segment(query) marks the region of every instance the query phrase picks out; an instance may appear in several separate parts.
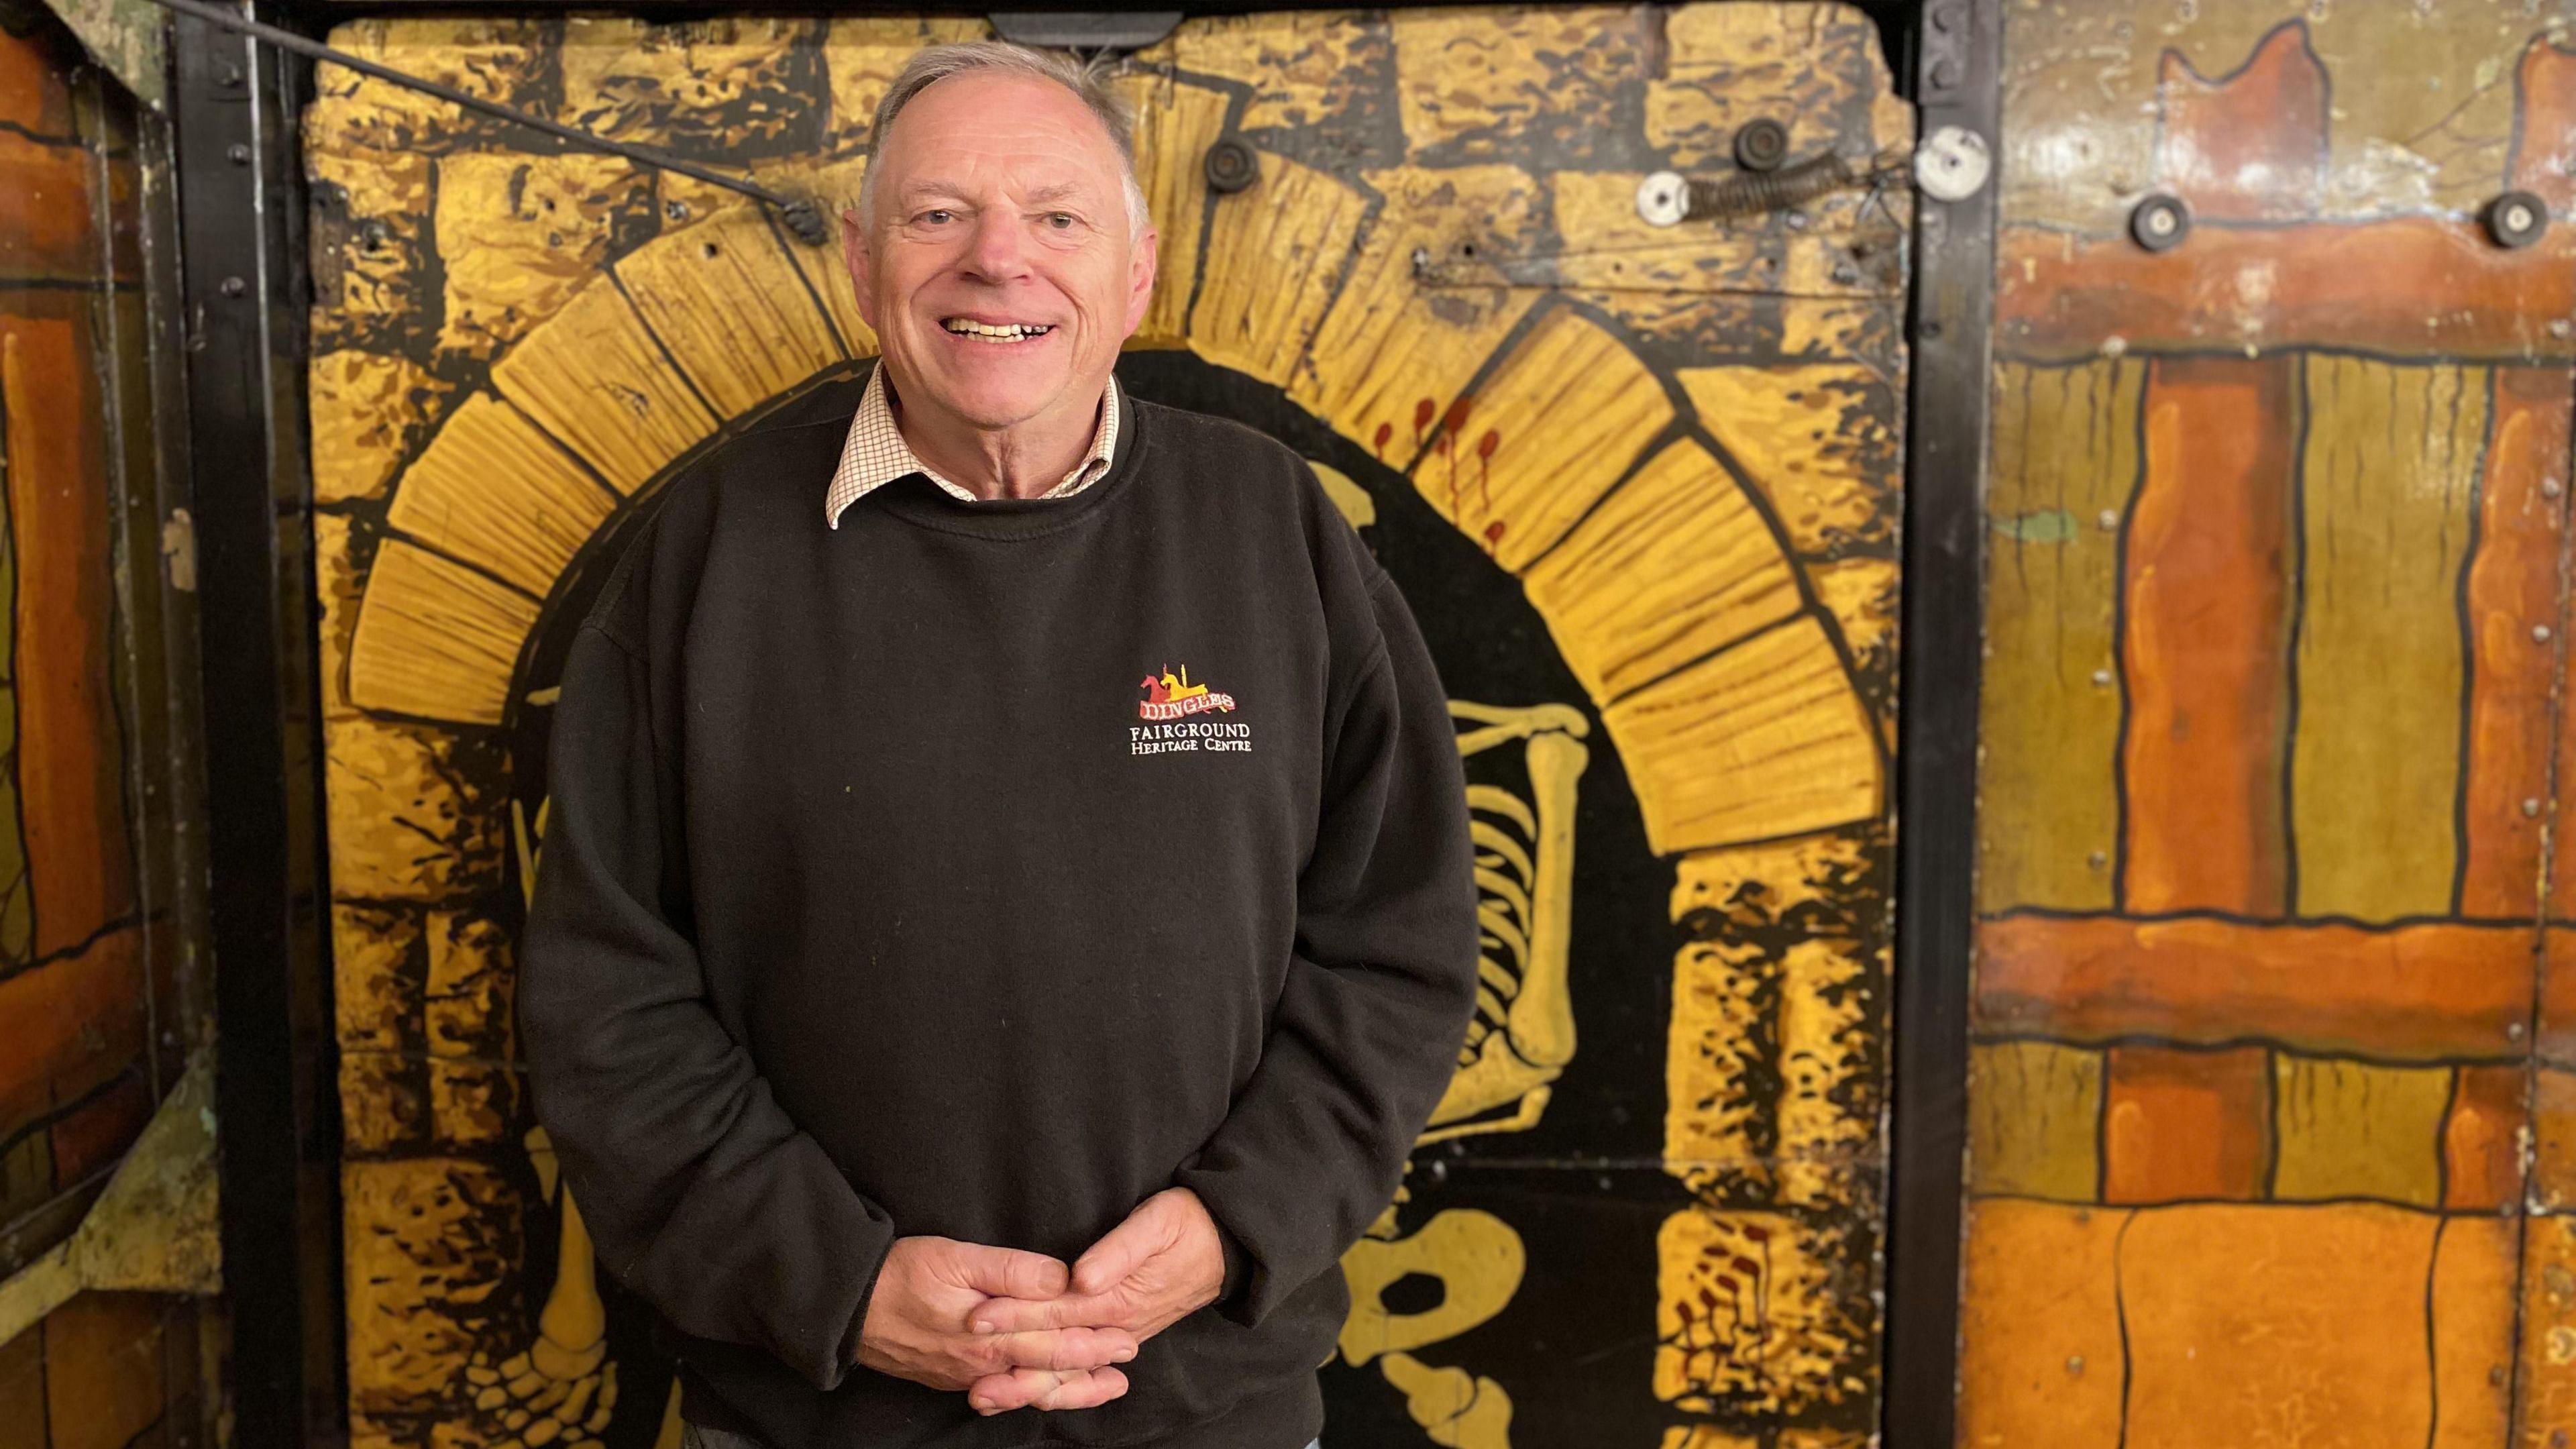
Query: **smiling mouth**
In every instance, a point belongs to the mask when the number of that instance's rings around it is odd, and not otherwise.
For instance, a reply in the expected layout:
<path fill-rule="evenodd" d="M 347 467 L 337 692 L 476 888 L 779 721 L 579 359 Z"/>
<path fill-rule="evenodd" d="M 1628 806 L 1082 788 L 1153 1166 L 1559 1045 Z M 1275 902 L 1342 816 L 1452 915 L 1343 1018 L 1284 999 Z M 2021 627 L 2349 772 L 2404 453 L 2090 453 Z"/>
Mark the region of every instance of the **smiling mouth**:
<path fill-rule="evenodd" d="M 988 324 L 961 317 L 943 319 L 941 325 L 947 332 L 960 337 L 990 344 L 1005 345 L 1044 336 L 1056 329 L 1050 325 L 1020 323 Z"/>

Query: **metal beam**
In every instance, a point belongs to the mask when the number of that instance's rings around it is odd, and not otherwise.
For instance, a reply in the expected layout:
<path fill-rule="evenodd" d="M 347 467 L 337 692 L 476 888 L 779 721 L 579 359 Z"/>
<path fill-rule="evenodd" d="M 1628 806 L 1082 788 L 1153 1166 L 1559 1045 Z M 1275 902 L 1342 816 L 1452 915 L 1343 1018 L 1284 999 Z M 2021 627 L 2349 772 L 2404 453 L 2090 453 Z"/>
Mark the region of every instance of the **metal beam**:
<path fill-rule="evenodd" d="M 218 1013 L 217 1111 L 221 1134 L 222 1255 L 233 1322 L 231 1397 L 234 1443 L 288 1448 L 345 1443 L 336 1072 L 321 870 L 309 489 L 301 408 L 307 311 L 296 117 L 308 68 L 226 29 L 183 17 L 174 23 L 173 129 L 180 207 L 189 501 L 196 539 L 209 876 L 208 918 Z"/>
<path fill-rule="evenodd" d="M 2001 0 L 1930 0 L 1914 45 L 1920 134 L 1903 572 L 1897 963 L 1883 1443 L 1894 1449 L 1953 1449 L 1956 1416 L 1982 594 L 1983 498 L 1988 441 L 1997 187 L 1994 179 L 2002 31 Z"/>

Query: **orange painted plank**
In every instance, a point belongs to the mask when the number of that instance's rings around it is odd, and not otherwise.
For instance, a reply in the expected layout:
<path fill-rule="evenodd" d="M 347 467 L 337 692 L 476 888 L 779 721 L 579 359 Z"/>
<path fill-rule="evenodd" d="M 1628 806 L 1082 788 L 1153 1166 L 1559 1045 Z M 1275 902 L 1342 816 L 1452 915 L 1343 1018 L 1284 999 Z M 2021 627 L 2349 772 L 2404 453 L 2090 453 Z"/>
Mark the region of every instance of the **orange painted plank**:
<path fill-rule="evenodd" d="M 2530 247 L 2511 251 L 2490 244 L 2474 223 L 2435 217 L 2406 217 L 2368 222 L 2197 228 L 2182 247 L 2151 254 L 2126 236 L 2080 237 L 2052 229 L 2006 227 L 2000 273 L 2016 280 L 1997 292 L 1999 350 L 2013 360 L 2044 362 L 2098 356 L 2106 340 L 2119 337 L 2127 352 L 2220 351 L 2237 355 L 2251 341 L 2268 351 L 2297 346 L 2346 348 L 2404 357 L 2518 361 L 2576 358 L 2576 339 L 2551 334 L 2547 322 L 2576 313 L 2576 227 L 2561 223 Z"/>
<path fill-rule="evenodd" d="M 2296 413 L 2295 358 L 2273 360 L 2159 359 L 2149 371 L 2143 398 L 2146 462 L 2128 533 L 2121 655 L 2130 708 L 2122 759 L 2126 794 L 2124 907 L 2141 913 L 2208 908 L 2269 917 L 2285 909 L 2288 856 L 2283 801 L 2289 679 L 2290 529 Z"/>
<path fill-rule="evenodd" d="M 2205 79 L 2178 50 L 2163 51 L 2158 68 L 2161 113 L 2155 165 L 2161 188 L 2182 197 L 2196 218 L 2250 219 L 2307 215 L 2319 205 L 2327 160 L 2328 77 L 2303 25 L 2285 23 L 2270 32 L 2240 68 L 2218 80 Z"/>
<path fill-rule="evenodd" d="M 2261 1047 L 2203 1051 L 2125 1045 L 2108 1051 L 2108 1092 L 2103 1125 L 2105 1161 L 2104 1202 L 2119 1204 L 2146 1204 L 2191 1199 L 2255 1200 L 2261 1197 L 2271 1148 L 2271 1055 Z"/>
<path fill-rule="evenodd" d="M 145 1014 L 142 992 L 141 927 L 128 927 L 105 935 L 82 950 L 0 979 L 0 1023 L 6 1023 L 6 1050 L 0 1050 L 0 1136 L 56 1103 L 55 1083 L 67 1078 L 93 1083 L 110 1073 L 96 1069 L 101 1061 L 125 1062 L 142 1050 Z"/>
<path fill-rule="evenodd" d="M 55 281 L 97 281 L 107 275 L 107 248 L 95 229 L 92 202 L 96 157 L 76 145 L 49 145 L 10 131 L 0 131 L 0 281 L 35 277 Z"/>
<path fill-rule="evenodd" d="M 2513 1065 L 2473 1065 L 2460 1067 L 2452 1104 L 2443 1130 L 2444 1208 L 2493 1209 L 2523 1199 L 2519 1136 L 2526 1118 L 2525 1096 L 2531 1079 L 2528 1069 Z"/>
<path fill-rule="evenodd" d="M 70 137 L 74 128 L 71 99 L 65 71 L 57 66 L 43 35 L 21 37 L 0 35 L 0 121 L 40 135 Z"/>
<path fill-rule="evenodd" d="M 2382 929 L 2342 924 L 2270 924 L 2201 917 L 2148 921 L 2109 916 L 2063 917 L 2013 916 L 1978 924 L 1974 1008 L 1981 1033 L 2042 1035 L 2072 1043 L 2097 1043 L 2138 1035 L 2203 1045 L 2262 1040 L 2321 1055 L 2346 1054 L 2400 1061 L 2516 1059 L 2522 1054 L 2521 1029 L 2531 1008 L 2534 941 L 2530 928 L 2441 922 Z"/>
<path fill-rule="evenodd" d="M 2467 580 L 2471 670 L 2460 913 L 2474 917 L 2526 917 L 2538 913 L 2542 821 L 2524 806 L 2546 801 L 2553 651 L 2534 642 L 2534 626 L 2556 626 L 2560 607 L 2557 557 L 2565 518 L 2571 407 L 2576 405 L 2576 373 L 2565 367 L 2495 369 L 2493 409 L 2477 516 L 2479 533 Z"/>
<path fill-rule="evenodd" d="M 35 907 L 35 951 L 41 955 L 65 949 L 133 910 L 133 870 L 123 794 L 121 729 L 109 684 L 108 639 L 113 604 L 107 517 L 107 482 L 92 361 L 85 333 L 69 322 L 0 317 L 0 410 L 5 410 L 9 517 L 17 568 L 14 640 L 19 719 L 17 769 Z"/>
<path fill-rule="evenodd" d="M 2556 211 L 2576 204 L 2576 91 L 2576 54 L 2558 49 L 2546 36 L 2534 36 L 2523 53 L 2518 72 L 2515 132 L 2509 151 L 2508 186 L 2536 193 Z"/>

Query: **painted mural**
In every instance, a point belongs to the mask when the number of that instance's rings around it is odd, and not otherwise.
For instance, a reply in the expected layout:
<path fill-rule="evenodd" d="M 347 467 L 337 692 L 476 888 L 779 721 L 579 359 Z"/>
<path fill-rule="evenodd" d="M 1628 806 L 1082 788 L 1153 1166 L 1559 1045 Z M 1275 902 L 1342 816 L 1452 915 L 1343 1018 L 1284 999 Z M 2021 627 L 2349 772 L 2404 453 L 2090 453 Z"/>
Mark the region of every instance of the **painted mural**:
<path fill-rule="evenodd" d="M 143 247 L 146 186 L 133 101 L 89 69 L 67 34 L 22 17 L 0 31 L 0 1281 L 0 1445 L 13 1449 L 97 1449 L 210 1443 L 219 1410 L 220 1322 L 200 1299 L 182 1294 L 84 1290 L 64 1251 L 162 1101 L 211 1058 L 211 997 L 178 822 L 186 789 L 166 637 L 184 638 L 185 602 L 165 583 Z"/>
<path fill-rule="evenodd" d="M 2070 0 L 2007 21 L 1983 724 L 1961 1444 L 1977 1446 L 2560 1446 L 2576 1433 L 2576 1047 L 2569 1038 L 2576 875 L 2562 842 L 2576 783 L 2566 737 L 2571 409 L 2576 411 L 2576 13 L 2561 5 L 2140 5 Z M 2505 192 L 2529 193 L 2548 229 L 2515 247 L 2479 221 Z M 2144 245 L 2129 220 L 2155 194 L 2188 208 L 2178 245 Z"/>
<path fill-rule="evenodd" d="M 1865 1443 L 1876 1421 L 1901 349 L 1907 215 L 1902 195 L 1843 193 L 1721 227 L 1649 228 L 1634 203 L 1647 172 L 1728 173 L 1739 126 L 1780 119 L 1796 157 L 1911 145 L 1869 22 L 1834 5 L 1302 12 L 1195 21 L 1120 63 L 1165 264 L 1154 304 L 1119 371 L 1136 394 L 1241 419 L 1297 448 L 1408 595 L 1450 689 L 1479 850 L 1487 991 L 1398 1200 L 1345 1260 L 1356 1306 L 1325 1376 L 1332 1437 L 1356 1445 L 1833 1449 Z M 306 121 L 316 287 L 310 388 L 341 1082 L 351 1431 L 358 1446 L 675 1445 L 671 1370 L 649 1350 L 646 1310 L 600 1269 L 528 1110 L 512 1033 L 513 939 L 544 850 L 543 752 L 556 672 L 578 615 L 661 482 L 762 413 L 873 353 L 835 252 L 802 246 L 732 194 L 550 143 L 326 65 Z M 336 44 L 601 133 L 664 145 L 836 203 L 855 195 L 876 97 L 914 47 L 983 31 L 981 21 L 746 19 L 677 25 L 580 18 L 354 22 Z M 1210 189 L 1203 157 L 1221 139 L 1249 146 L 1259 177 L 1238 193 Z"/>

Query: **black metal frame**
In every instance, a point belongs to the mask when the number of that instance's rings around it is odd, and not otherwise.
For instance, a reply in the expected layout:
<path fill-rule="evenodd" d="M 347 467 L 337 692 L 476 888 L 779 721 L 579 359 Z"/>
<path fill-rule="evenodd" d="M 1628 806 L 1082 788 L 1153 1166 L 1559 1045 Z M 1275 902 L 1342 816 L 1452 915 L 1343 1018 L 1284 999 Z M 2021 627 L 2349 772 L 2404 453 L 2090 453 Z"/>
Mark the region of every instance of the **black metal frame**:
<path fill-rule="evenodd" d="M 1952 1449 L 1956 1416 L 1982 606 L 1983 489 L 1987 456 L 1998 176 L 1954 203 L 1918 193 L 1903 571 L 1897 957 L 1883 1440 L 1892 1449 Z M 1997 162 L 2002 0 L 1930 0 L 1914 50 L 1921 135 L 1955 125 L 1985 140 Z"/>
<path fill-rule="evenodd" d="M 178 185 L 190 499 L 199 565 L 199 650 L 209 847 L 209 930 L 216 966 L 223 1265 L 233 1325 L 229 1387 L 235 1443 L 287 1448 L 346 1443 L 336 1052 L 326 927 L 307 457 L 302 412 L 307 295 L 297 117 L 309 90 L 309 68 L 291 57 L 189 18 L 175 20 L 171 120 Z"/>

